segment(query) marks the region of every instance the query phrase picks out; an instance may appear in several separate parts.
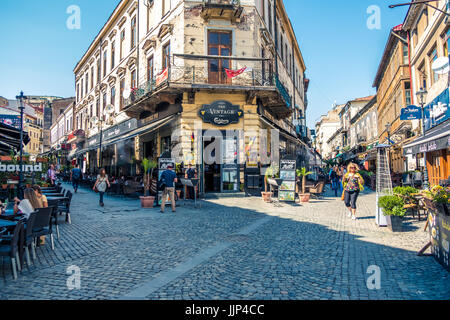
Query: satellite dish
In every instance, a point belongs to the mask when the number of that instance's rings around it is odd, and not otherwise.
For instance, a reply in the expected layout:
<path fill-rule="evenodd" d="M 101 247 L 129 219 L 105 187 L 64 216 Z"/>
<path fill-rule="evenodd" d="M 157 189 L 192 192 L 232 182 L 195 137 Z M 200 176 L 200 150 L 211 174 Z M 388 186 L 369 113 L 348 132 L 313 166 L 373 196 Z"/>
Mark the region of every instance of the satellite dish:
<path fill-rule="evenodd" d="M 108 104 L 110 105 L 107 105 L 105 109 L 105 113 L 109 115 L 113 114 L 115 112 L 115 108 L 112 104 Z"/>
<path fill-rule="evenodd" d="M 124 99 L 128 99 L 129 98 L 131 94 L 131 90 L 129 89 L 124 89 L 123 93 L 123 97 Z"/>
<path fill-rule="evenodd" d="M 433 62 L 432 67 L 433 71 L 438 74 L 441 75 L 443 75 L 449 73 L 450 69 L 449 61 L 449 57 L 440 57 Z"/>

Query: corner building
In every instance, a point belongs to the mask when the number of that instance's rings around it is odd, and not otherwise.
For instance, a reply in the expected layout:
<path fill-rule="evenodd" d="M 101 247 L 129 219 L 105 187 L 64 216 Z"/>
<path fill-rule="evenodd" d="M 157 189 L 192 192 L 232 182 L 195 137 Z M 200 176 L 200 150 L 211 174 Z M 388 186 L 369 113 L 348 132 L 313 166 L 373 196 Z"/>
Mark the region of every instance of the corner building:
<path fill-rule="evenodd" d="M 156 159 L 164 153 L 176 151 L 177 163 L 195 163 L 200 178 L 201 192 L 214 192 L 239 191 L 246 179 L 245 172 L 248 167 L 258 167 L 261 159 L 249 153 L 249 149 L 259 151 L 259 137 L 252 134 L 262 129 L 268 130 L 268 150 L 270 150 L 270 129 L 279 129 L 280 156 L 290 155 L 300 160 L 308 146 L 304 139 L 307 102 L 306 93 L 309 80 L 305 78 L 306 67 L 294 33 L 282 1 L 258 0 L 227 1 L 221 0 L 188 1 L 176 0 L 142 1 L 122 1 L 111 18 L 117 27 L 104 33 L 114 38 L 114 59 L 120 60 L 110 76 L 102 70 L 103 65 L 109 65 L 111 43 L 99 44 L 100 83 L 99 90 L 100 112 L 109 104 L 111 87 L 115 88 L 114 112 L 115 126 L 111 120 L 111 128 L 103 128 L 103 132 L 115 132 L 103 137 L 102 154 L 114 158 Z M 209 146 L 219 138 L 204 137 L 207 129 L 223 135 L 219 142 L 226 164 L 209 164 L 204 161 Z M 87 149 L 98 148 L 98 142 L 88 138 Z M 240 134 L 226 139 L 226 130 L 238 130 Z M 117 143 L 125 143 L 128 152 L 120 152 Z M 121 130 L 110 129 L 128 122 Z M 76 70 L 90 70 L 80 65 Z M 102 87 L 107 97 L 101 98 Z M 90 103 L 95 106 L 95 94 Z M 85 114 L 85 120 L 89 118 L 89 109 Z M 130 44 L 132 48 L 129 54 L 127 49 Z"/>

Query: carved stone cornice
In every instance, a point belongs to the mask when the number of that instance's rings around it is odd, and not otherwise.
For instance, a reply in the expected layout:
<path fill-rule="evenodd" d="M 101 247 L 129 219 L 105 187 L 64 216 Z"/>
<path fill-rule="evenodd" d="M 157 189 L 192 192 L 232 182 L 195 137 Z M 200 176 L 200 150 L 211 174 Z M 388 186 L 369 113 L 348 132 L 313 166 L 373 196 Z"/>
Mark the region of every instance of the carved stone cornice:
<path fill-rule="evenodd" d="M 104 40 L 101 46 L 102 50 L 106 47 L 107 47 L 109 42 L 107 41 L 109 40 Z"/>

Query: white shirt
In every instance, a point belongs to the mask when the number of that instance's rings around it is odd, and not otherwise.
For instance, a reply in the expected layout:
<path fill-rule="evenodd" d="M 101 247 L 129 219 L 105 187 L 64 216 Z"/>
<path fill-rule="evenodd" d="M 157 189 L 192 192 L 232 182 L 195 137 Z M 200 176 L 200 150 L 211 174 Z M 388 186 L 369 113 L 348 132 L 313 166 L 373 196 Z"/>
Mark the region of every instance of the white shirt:
<path fill-rule="evenodd" d="M 35 211 L 33 207 L 28 199 L 25 199 L 21 201 L 18 206 L 19 209 L 26 217 L 28 219 L 31 213 Z"/>

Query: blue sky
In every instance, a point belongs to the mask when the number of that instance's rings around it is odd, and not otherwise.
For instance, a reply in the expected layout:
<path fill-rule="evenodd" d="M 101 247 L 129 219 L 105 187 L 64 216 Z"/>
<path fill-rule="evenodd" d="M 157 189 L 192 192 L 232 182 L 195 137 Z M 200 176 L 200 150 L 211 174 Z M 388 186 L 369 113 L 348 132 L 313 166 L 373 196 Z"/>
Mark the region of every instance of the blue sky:
<path fill-rule="evenodd" d="M 309 94 L 309 105 L 307 113 L 308 125 L 312 128 L 316 120 L 330 109 L 333 102 L 342 103 L 354 98 L 375 94 L 372 84 L 390 29 L 403 22 L 408 7 L 389 9 L 388 4 L 403 2 L 394 0 L 347 0 L 343 1 L 327 0 L 322 1 L 306 0 L 283 0 L 297 36 L 307 67 L 307 77 L 311 79 Z M 119 0 L 19 0 L 0 0 L 0 42 L 3 48 L 0 52 L 0 95 L 12 99 L 22 90 L 25 94 L 34 95 L 74 96 L 74 80 L 73 69 L 112 12 Z M 69 30 L 66 26 L 66 21 L 70 15 L 66 13 L 67 8 L 74 4 L 81 8 L 81 30 Z M 369 30 L 366 23 L 370 15 L 365 12 L 370 5 L 377 5 L 381 10 L 381 29 Z"/>

